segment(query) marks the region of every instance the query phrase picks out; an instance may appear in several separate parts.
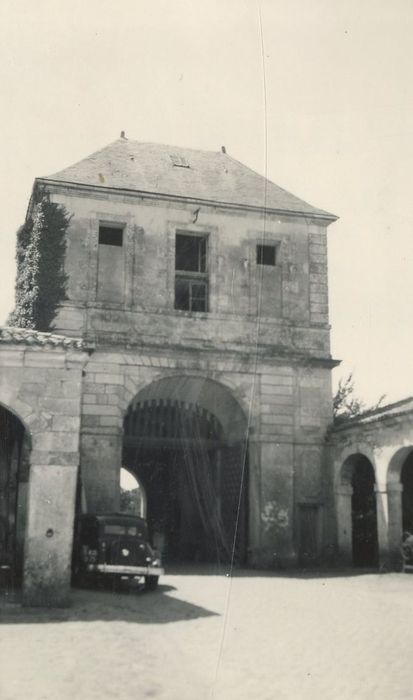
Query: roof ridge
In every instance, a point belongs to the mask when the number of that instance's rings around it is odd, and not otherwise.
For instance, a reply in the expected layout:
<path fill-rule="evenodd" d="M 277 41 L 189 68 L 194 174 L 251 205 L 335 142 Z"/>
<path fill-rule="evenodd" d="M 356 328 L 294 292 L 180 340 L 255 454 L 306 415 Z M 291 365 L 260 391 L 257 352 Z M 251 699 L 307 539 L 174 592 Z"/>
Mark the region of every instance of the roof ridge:
<path fill-rule="evenodd" d="M 309 207 L 313 210 L 315 209 L 320 213 L 326 214 L 334 218 L 335 221 L 339 217 L 337 217 L 326 210 L 315 207 L 305 200 L 299 197 L 288 190 L 282 187 L 277 183 L 270 179 L 267 175 L 263 175 L 248 165 L 246 165 L 226 152 L 222 154 L 227 157 L 234 162 L 240 165 L 254 174 L 261 178 L 266 182 L 270 183 L 289 196 L 293 197 Z M 264 207 L 267 208 L 266 204 L 265 202 Z"/>
<path fill-rule="evenodd" d="M 135 139 L 131 139 L 125 137 L 117 140 L 125 141 L 130 143 L 134 143 L 139 145 L 154 146 L 165 148 L 177 149 L 189 151 L 193 151 L 197 153 L 204 153 L 220 155 L 221 151 L 219 150 L 215 151 L 215 150 L 196 148 L 192 147 L 175 145 L 168 143 L 160 143 L 152 141 L 140 141 Z"/>
<path fill-rule="evenodd" d="M 82 158 L 74 163 L 70 165 L 60 169 L 51 175 L 40 176 L 40 177 L 35 179 L 53 179 L 53 175 L 56 175 L 69 169 L 69 168 L 73 168 L 79 165 L 85 161 L 94 157 L 103 152 L 116 143 L 122 140 L 123 141 L 127 139 L 118 138 L 118 139 L 95 151 L 94 151 L 87 156 Z"/>

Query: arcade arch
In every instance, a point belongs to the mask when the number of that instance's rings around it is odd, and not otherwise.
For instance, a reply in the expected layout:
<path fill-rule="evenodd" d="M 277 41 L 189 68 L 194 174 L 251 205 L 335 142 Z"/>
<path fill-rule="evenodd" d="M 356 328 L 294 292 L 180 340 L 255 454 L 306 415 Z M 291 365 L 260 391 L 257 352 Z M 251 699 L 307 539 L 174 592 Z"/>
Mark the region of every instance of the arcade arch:
<path fill-rule="evenodd" d="M 400 447 L 392 457 L 389 463 L 387 474 L 388 510 L 389 532 L 388 537 L 389 545 L 389 552 L 392 564 L 397 566 L 400 561 L 400 545 L 403 531 L 413 532 L 413 445 Z"/>
<path fill-rule="evenodd" d="M 412 447 L 404 460 L 402 465 L 400 479 L 402 487 L 402 527 L 403 531 L 408 531 L 413 534 L 413 449 Z"/>
<path fill-rule="evenodd" d="M 240 563 L 245 561 L 247 548 L 247 464 L 248 460 L 246 416 L 229 390 L 214 380 L 197 376 L 176 376 L 160 379 L 144 387 L 131 402 L 124 418 L 123 465 L 136 476 L 146 492 L 148 525 L 153 539 L 162 547 L 165 561 L 190 562 L 229 562 L 233 557 Z"/>
<path fill-rule="evenodd" d="M 346 556 L 355 567 L 370 567 L 378 565 L 378 532 L 375 481 L 374 467 L 369 459 L 363 453 L 353 453 L 347 457 L 341 466 L 339 484 L 336 495 L 337 501 L 338 533 L 340 553 Z"/>

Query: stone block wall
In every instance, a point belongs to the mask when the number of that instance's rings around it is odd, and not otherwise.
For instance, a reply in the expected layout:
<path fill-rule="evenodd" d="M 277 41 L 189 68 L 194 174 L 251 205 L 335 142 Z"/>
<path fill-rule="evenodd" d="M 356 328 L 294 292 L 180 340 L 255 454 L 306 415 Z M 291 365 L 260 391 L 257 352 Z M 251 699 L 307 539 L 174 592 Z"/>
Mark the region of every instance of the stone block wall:
<path fill-rule="evenodd" d="M 163 353 L 145 353 L 141 350 L 123 349 L 116 353 L 112 347 L 110 352 L 96 351 L 85 367 L 84 390 L 82 401 L 81 458 L 82 478 L 86 493 L 86 502 L 90 510 L 112 510 L 118 507 L 119 477 L 122 460 L 123 419 L 130 403 L 137 395 L 159 380 L 176 377 L 196 377 L 217 382 L 240 407 L 249 426 L 249 559 L 251 564 L 259 566 L 287 566 L 297 562 L 300 544 L 297 534 L 298 504 L 316 504 L 322 514 L 324 504 L 323 443 L 325 430 L 331 421 L 329 370 L 276 362 L 256 363 L 253 358 L 228 356 L 224 358 L 218 353 L 211 351 L 193 355 L 166 348 Z M 300 400 L 304 375 L 308 386 L 304 411 Z M 324 534 L 321 527 L 319 547 L 321 556 Z M 319 391 L 311 391 L 315 384 Z"/>
<path fill-rule="evenodd" d="M 0 336 L 0 403 L 17 416 L 23 424 L 30 439 L 31 447 L 28 457 L 29 465 L 21 479 L 19 505 L 27 511 L 19 515 L 17 540 L 24 543 L 23 597 L 26 605 L 64 605 L 68 602 L 76 486 L 79 461 L 79 440 L 82 370 L 86 357 L 78 343 L 72 344 L 65 339 L 16 329 Z M 20 530 L 25 527 L 25 537 Z"/>
<path fill-rule="evenodd" d="M 206 204 L 200 207 L 195 221 L 194 204 L 126 194 L 101 194 L 58 185 L 50 187 L 54 201 L 63 204 L 73 216 L 68 234 L 66 269 L 69 279 L 69 300 L 62 305 L 56 328 L 68 334 L 83 334 L 105 343 L 127 342 L 132 338 L 144 344 L 174 339 L 177 344 L 190 347 L 208 343 L 221 347 L 236 347 L 241 343 L 253 346 L 258 342 L 263 347 L 329 357 L 329 337 L 327 301 L 326 224 L 297 216 L 238 210 Z M 195 314 L 174 309 L 175 237 L 177 232 L 204 234 L 208 237 L 209 312 Z M 103 277 L 99 272 L 99 252 L 98 233 L 100 224 L 123 226 L 123 247 L 115 249 L 117 276 L 113 280 L 114 268 Z M 257 265 L 257 245 L 275 245 L 276 257 L 275 266 Z M 119 273 L 119 255 L 123 256 L 122 274 Z M 116 295 L 110 292 L 116 281 Z M 106 278 L 107 294 L 102 290 Z M 122 279 L 123 291 L 118 288 Z M 106 259 L 107 271 L 111 266 Z"/>

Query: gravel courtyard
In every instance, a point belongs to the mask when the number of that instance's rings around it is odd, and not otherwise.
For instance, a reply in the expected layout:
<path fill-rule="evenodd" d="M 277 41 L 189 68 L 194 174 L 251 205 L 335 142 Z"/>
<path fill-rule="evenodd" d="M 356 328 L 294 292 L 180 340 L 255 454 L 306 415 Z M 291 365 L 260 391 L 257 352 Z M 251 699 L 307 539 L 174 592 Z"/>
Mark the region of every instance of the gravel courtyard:
<path fill-rule="evenodd" d="M 413 575 L 403 574 L 320 575 L 315 577 L 270 575 L 251 572 L 237 572 L 233 578 L 211 574 L 204 570 L 190 570 L 166 574 L 157 592 L 128 591 L 116 593 L 106 591 L 74 590 L 72 607 L 66 610 L 42 611 L 31 609 L 22 610 L 9 596 L 0 596 L 0 697 L 4 700 L 86 700 L 155 698 L 161 700 L 272 700 L 341 699 L 410 700 L 413 696 Z"/>

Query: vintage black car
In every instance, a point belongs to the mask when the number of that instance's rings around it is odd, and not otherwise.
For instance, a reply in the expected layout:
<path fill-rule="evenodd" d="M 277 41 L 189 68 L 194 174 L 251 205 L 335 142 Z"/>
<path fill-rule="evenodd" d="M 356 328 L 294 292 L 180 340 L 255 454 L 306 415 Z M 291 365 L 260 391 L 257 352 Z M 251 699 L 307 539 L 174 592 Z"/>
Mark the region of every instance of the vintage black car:
<path fill-rule="evenodd" d="M 101 581 L 111 581 L 115 584 L 124 579 L 144 579 L 145 590 L 155 590 L 160 576 L 165 572 L 161 564 L 160 555 L 152 547 L 149 541 L 148 531 L 146 522 L 143 518 L 125 513 L 107 513 L 103 514 L 84 514 L 77 517 L 75 525 L 72 570 L 74 583 L 79 585 Z"/>

